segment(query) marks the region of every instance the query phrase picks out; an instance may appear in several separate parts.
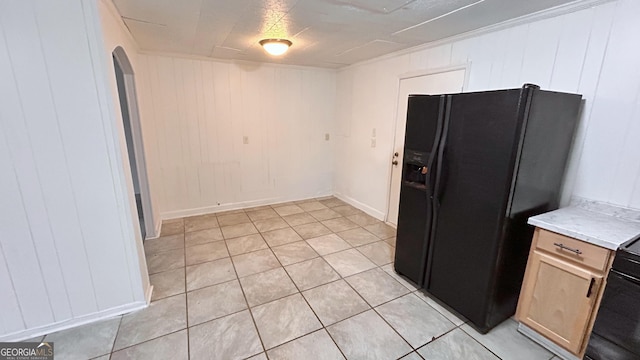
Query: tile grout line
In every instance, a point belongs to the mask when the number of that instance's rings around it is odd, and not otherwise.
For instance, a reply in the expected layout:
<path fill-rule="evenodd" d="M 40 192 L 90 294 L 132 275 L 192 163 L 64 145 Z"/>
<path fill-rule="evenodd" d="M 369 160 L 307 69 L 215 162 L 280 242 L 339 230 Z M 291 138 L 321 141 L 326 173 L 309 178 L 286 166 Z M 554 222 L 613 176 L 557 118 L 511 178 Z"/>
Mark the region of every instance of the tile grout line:
<path fill-rule="evenodd" d="M 335 340 L 327 329 L 325 325 L 320 319 L 313 307 L 311 306 L 299 287 L 295 282 L 286 269 L 278 257 L 274 255 L 280 266 L 284 271 L 287 276 L 296 289 L 297 292 L 314 315 L 321 326 L 321 328 L 300 336 L 278 345 L 269 350 L 274 349 L 303 337 L 314 333 L 319 331 L 324 330 L 345 359 L 347 358 L 342 349 L 338 345 Z M 341 275 L 319 254 L 311 247 L 318 256 L 313 258 L 294 263 L 287 265 L 292 265 L 306 261 L 313 260 L 317 258 L 322 258 L 325 263 L 327 263 L 339 277 L 340 278 L 330 282 L 329 283 L 336 282 L 342 280 L 346 283 Z M 310 246 L 306 241 L 310 239 L 305 239 L 291 226 L 289 227 L 301 237 L 303 242 L 308 246 Z M 270 303 L 296 294 L 292 294 L 284 296 L 279 299 L 272 300 L 261 305 Z M 269 360 L 269 356 L 266 348 L 263 343 L 263 348 L 265 348 L 265 355 Z M 271 250 L 273 254 L 273 248 L 267 241 L 267 245 Z M 316 288 L 328 284 L 328 283 L 325 283 L 312 288 Z M 304 208 L 303 210 L 303 214 L 308 214 Z M 307 291 L 313 289 L 311 288 L 304 290 Z M 331 230 L 332 235 L 336 233 Z M 316 222 L 321 223 L 320 220 Z M 356 291 L 356 294 L 360 295 Z M 283 244 L 283 246 L 288 244 Z M 368 309 L 364 311 L 371 310 Z M 279 217 L 282 219 L 282 216 Z"/>
<path fill-rule="evenodd" d="M 118 327 L 116 333 L 116 337 L 115 335 L 114 340 L 112 345 L 111 350 L 108 355 L 109 355 L 109 359 L 111 359 L 112 355 L 114 352 L 116 341 L 117 340 L 120 329 L 124 316 L 125 315 L 121 315 L 118 323 Z"/>
<path fill-rule="evenodd" d="M 250 305 L 249 305 L 247 297 L 241 282 L 240 283 L 240 278 L 237 271 L 235 263 L 230 255 L 230 258 L 234 272 L 245 301 L 246 306 L 253 324 L 254 328 L 260 342 L 263 351 L 265 355 L 268 359 L 265 346 L 259 331 Z M 228 252 L 228 246 L 225 239 L 225 244 Z M 259 354 L 249 355 L 248 359 L 249 358 Z"/>
<path fill-rule="evenodd" d="M 184 281 L 183 286 L 184 284 L 185 306 L 185 319 L 187 339 L 187 359 L 191 358 L 190 354 L 191 350 L 190 334 L 189 321 L 188 296 L 187 289 L 187 255 L 186 250 L 187 252 L 186 239 L 186 224 L 182 224 L 184 225 L 183 229 L 184 231 L 183 235 L 184 255 Z M 217 222 L 217 216 L 216 218 L 216 224 Z"/>
<path fill-rule="evenodd" d="M 138 343 L 132 344 L 123 348 L 116 350 L 120 351 L 140 345 L 160 338 L 166 336 L 185 330 L 187 331 L 187 354 L 189 354 L 188 333 L 188 315 L 185 319 L 186 327 L 181 329 L 164 334 Z M 182 295 L 185 294 L 185 303 L 186 301 L 186 257 L 185 259 L 185 266 L 173 269 L 166 270 L 153 274 L 149 274 L 149 276 L 163 273 L 183 268 L 185 275 L 185 292 L 171 295 L 165 297 L 160 299 L 155 299 L 150 302 L 152 302 Z M 120 321 L 118 325 L 118 329 L 116 334 L 116 338 L 113 345 L 112 346 L 112 350 L 109 355 L 111 359 L 115 349 L 115 341 L 119 332 L 122 322 L 126 314 L 120 316 Z M 185 305 L 185 309 L 189 309 L 186 303 Z M 180 234 L 172 234 L 166 236 L 178 235 Z M 186 250 L 183 256 L 187 257 L 186 256 Z M 177 248 L 172 250 L 178 250 Z M 167 250 L 166 252 L 171 250 Z"/>
<path fill-rule="evenodd" d="M 453 321 L 449 320 L 448 316 L 444 313 L 432 306 L 424 299 L 420 295 L 416 294 L 420 300 L 424 302 L 436 311 L 453 323 Z M 420 292 L 422 293 L 423 288 L 416 288 L 416 290 L 411 290 L 411 293 L 415 294 L 416 292 Z M 454 316 L 460 320 L 462 320 L 461 318 L 446 309 L 447 308 L 442 307 L 450 314 Z M 460 325 L 456 325 L 456 327 L 459 327 L 467 323 L 469 321 L 463 321 Z M 425 295 L 423 294 L 423 296 L 427 296 Z"/>
<path fill-rule="evenodd" d="M 324 324 L 320 319 L 316 312 L 310 304 L 300 289 L 281 262 L 276 255 L 276 260 L 279 262 L 285 273 L 289 279 L 293 284 L 297 290 L 297 294 L 300 294 L 300 296 L 308 307 L 312 312 L 321 326 L 321 328 L 288 341 L 278 345 L 272 348 L 273 349 L 277 348 L 286 344 L 294 341 L 305 336 L 312 334 L 319 331 L 324 330 L 345 359 L 347 358 L 342 350 L 335 341 L 329 332 Z M 340 278 L 335 280 L 329 283 L 336 282 L 343 279 L 337 271 L 336 272 Z M 265 348 L 265 354 L 269 360 L 269 356 Z M 303 240 L 307 246 L 310 246 L 304 238 Z M 315 257 L 314 258 L 302 261 L 300 262 L 317 259 Z M 327 284 L 322 284 L 317 286 L 318 287 Z M 318 257 L 322 257 L 318 253 Z M 304 291 L 310 290 L 309 288 Z M 327 263 L 330 267 L 332 266 Z M 292 263 L 288 265 L 293 265 Z M 290 294 L 286 296 L 291 296 Z M 327 261 L 323 259 L 323 261 Z"/>
<path fill-rule="evenodd" d="M 145 340 L 138 343 L 127 346 L 117 350 L 110 353 L 112 355 L 113 353 L 132 348 L 158 339 L 162 338 L 166 336 L 172 335 L 182 331 L 186 331 L 189 329 L 187 328 L 183 328 L 170 332 L 163 335 L 157 336 L 150 339 Z M 99 355 L 98 358 L 100 357 Z"/>
<path fill-rule="evenodd" d="M 369 311 L 373 311 L 381 318 L 382 318 L 393 331 L 400 336 L 400 338 L 404 340 L 409 346 L 412 350 L 408 353 L 400 356 L 400 358 L 408 355 L 415 351 L 415 349 L 398 333 L 394 327 L 389 324 L 388 323 L 385 318 L 381 316 L 369 302 L 346 280 L 346 277 L 344 277 L 335 269 L 333 270 L 337 272 L 340 277 L 341 278 L 335 281 L 336 282 L 340 280 L 341 280 L 354 291 L 354 293 L 362 299 L 369 307 L 368 309 L 362 311 L 340 320 L 330 325 L 334 325 L 347 320 L 354 317 Z M 354 246 L 349 242 L 344 239 L 341 238 L 336 232 L 332 230 L 332 233 L 336 235 L 344 241 L 351 246 L 351 249 L 355 249 L 362 255 L 374 264 L 376 267 L 349 275 L 348 277 L 356 276 L 357 275 L 373 269 L 378 268 L 384 272 L 380 265 L 379 265 L 374 262 L 368 257 L 360 251 L 359 251 L 357 247 Z M 346 358 L 347 358 L 340 348 L 331 335 L 331 333 L 324 327 L 327 332 L 332 340 L 334 341 L 334 343 L 345 357 Z M 353 229 L 363 228 L 365 231 L 368 230 L 358 224 L 355 224 L 359 226 Z M 377 235 L 373 234 L 376 238 L 380 238 Z M 394 300 L 398 298 L 393 298 L 395 299 L 389 300 L 389 302 Z M 333 268 L 330 263 L 326 262 L 330 265 L 329 266 Z M 400 285 L 404 287 L 405 286 L 398 282 Z M 344 231 L 352 230 L 352 229 L 348 229 Z M 345 251 L 349 249 L 344 249 L 346 250 L 342 250 L 340 251 Z M 381 304 L 377 306 L 380 306 L 384 304 L 384 303 Z M 363 246 L 368 244 L 364 244 L 360 246 Z M 346 217 L 342 216 L 343 217 L 346 219 Z M 392 280 L 396 281 L 395 279 Z M 407 294 L 402 295 L 403 296 Z M 324 254 L 327 255 L 329 254 Z"/>
<path fill-rule="evenodd" d="M 286 269 L 282 264 L 279 258 L 273 254 L 287 276 L 298 292 L 295 294 L 288 295 L 282 298 L 299 294 L 305 303 L 312 312 L 316 318 L 316 319 L 321 326 L 321 328 L 313 331 L 309 333 L 296 338 L 282 344 L 279 344 L 271 349 L 274 349 L 289 342 L 310 334 L 320 330 L 325 329 L 324 325 L 318 316 L 302 293 L 297 284 L 293 280 L 290 275 L 286 270 Z M 267 349 L 265 347 L 265 355 L 269 358 L 267 353 Z M 267 303 L 274 302 L 272 301 Z"/>
<path fill-rule="evenodd" d="M 350 250 L 351 249 L 355 249 L 362 255 L 374 264 L 376 267 L 352 274 L 346 277 L 344 277 L 328 262 L 323 258 L 324 261 L 339 275 L 340 279 L 338 279 L 329 283 L 316 286 L 318 287 L 326 285 L 332 283 L 337 282 L 341 280 L 350 287 L 359 298 L 362 299 L 369 308 L 345 318 L 330 325 L 334 325 L 336 324 L 364 313 L 372 310 L 386 322 L 409 346 L 413 350 L 408 353 L 401 356 L 401 358 L 411 353 L 415 350 L 396 330 L 396 329 L 387 322 L 363 296 L 346 280 L 347 277 L 351 277 L 378 268 L 386 274 L 386 273 L 381 267 L 381 266 L 372 261 L 366 255 L 359 251 L 357 247 L 355 247 L 350 243 L 343 239 L 341 239 L 351 246 Z M 325 325 L 321 322 L 323 327 L 340 351 L 342 355 L 346 357 L 342 350 L 335 341 L 331 335 L 331 333 L 327 330 Z M 309 307 L 313 310 L 311 306 L 304 295 L 302 294 Z M 408 294 L 404 294 L 387 302 L 390 302 Z M 332 230 L 332 234 L 339 236 L 336 232 Z M 349 250 L 350 249 L 345 249 L 333 253 Z M 378 306 L 385 304 L 386 303 L 379 304 Z M 398 283 L 405 288 L 402 284 L 398 282 Z M 408 289 L 409 290 L 409 294 L 412 292 Z M 377 237 L 377 235 L 371 234 Z M 383 239 L 378 241 L 384 241 Z M 308 289 L 304 291 L 311 290 Z M 364 244 L 363 246 L 368 244 Z M 392 280 L 396 281 L 395 279 Z"/>
<path fill-rule="evenodd" d="M 376 310 L 376 308 L 388 303 L 396 300 L 408 294 L 404 294 L 387 301 L 380 304 L 375 307 L 373 306 L 344 278 L 345 283 L 355 291 L 370 307 L 370 309 L 366 311 L 372 310 L 379 317 L 408 345 L 412 350 L 408 353 L 399 357 L 401 358 L 407 355 L 416 350 L 384 317 Z M 379 269 L 381 270 L 386 274 L 383 269 Z M 358 274 L 354 274 L 350 276 L 354 276 Z M 404 286 L 398 282 L 401 286 L 405 287 Z M 411 292 L 407 293 L 411 295 Z M 340 321 L 347 320 L 345 319 Z M 396 281 L 395 279 L 392 280 Z M 372 270 L 374 269 L 369 269 Z M 405 289 L 408 290 L 410 289 Z"/>
<path fill-rule="evenodd" d="M 465 321 L 465 323 L 460 325 L 459 327 L 461 331 L 462 331 L 468 336 L 481 346 L 499 359 L 502 360 L 502 358 L 497 354 L 479 341 L 461 327 L 467 323 Z"/>
<path fill-rule="evenodd" d="M 420 349 L 424 348 L 430 344 L 431 344 L 443 337 L 451 333 L 459 328 L 459 326 L 454 326 L 453 328 L 440 335 L 436 337 L 433 337 L 432 340 L 414 349 L 415 352 L 422 357 L 423 356 L 418 353 L 418 349 Z"/>
<path fill-rule="evenodd" d="M 382 242 L 386 243 L 386 239 L 381 239 L 378 235 L 374 234 L 369 231 L 372 235 L 376 237 L 378 240 L 374 242 L 363 244 L 357 247 L 354 246 L 350 243 L 343 239 L 343 241 L 347 242 L 351 246 L 351 249 L 355 249 L 363 256 L 373 263 L 376 267 L 352 274 L 348 275 L 350 276 L 344 277 L 338 273 L 341 278 L 333 282 L 336 282 L 342 280 L 369 306 L 369 309 L 359 312 L 358 313 L 345 318 L 331 325 L 333 325 L 359 315 L 365 312 L 372 310 L 408 345 L 412 349 L 409 353 L 399 356 L 401 358 L 410 354 L 418 350 L 415 348 L 390 324 L 388 322 L 376 309 L 381 306 L 413 293 L 411 290 L 395 279 L 388 274 L 382 267 L 387 265 L 391 263 L 387 263 L 380 265 L 376 263 L 365 254 L 360 251 L 359 248 L 360 247 L 375 243 Z M 370 304 L 368 300 L 363 297 L 347 280 L 348 277 L 352 277 L 363 273 L 375 269 L 379 269 L 386 275 L 399 284 L 409 292 L 398 296 L 379 304 L 375 307 Z M 448 319 L 441 314 L 445 319 L 454 325 L 454 327 L 452 330 L 456 328 L 454 324 Z M 362 228 L 368 231 L 368 230 L 358 224 L 358 228 Z M 335 235 L 339 236 L 336 232 L 331 232 Z M 429 304 L 425 302 L 426 305 L 432 308 Z M 392 246 L 388 242 L 387 245 Z M 324 254 L 329 256 L 331 254 Z M 350 228 L 345 231 L 351 230 Z M 439 313 L 435 308 L 434 310 Z M 340 251 L 349 250 L 347 249 L 343 250 Z M 330 262 L 328 266 L 331 266 Z M 322 286 L 327 284 L 317 286 Z M 434 340 L 432 339 L 430 342 Z M 423 346 L 427 344 L 423 344 Z"/>

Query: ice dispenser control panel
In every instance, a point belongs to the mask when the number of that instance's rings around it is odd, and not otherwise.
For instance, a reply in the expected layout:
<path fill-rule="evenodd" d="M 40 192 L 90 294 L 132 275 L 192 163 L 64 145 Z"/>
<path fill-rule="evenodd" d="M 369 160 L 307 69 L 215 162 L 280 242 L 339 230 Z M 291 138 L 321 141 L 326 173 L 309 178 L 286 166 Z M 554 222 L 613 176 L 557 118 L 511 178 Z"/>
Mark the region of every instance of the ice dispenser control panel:
<path fill-rule="evenodd" d="M 406 148 L 404 155 L 403 177 L 403 181 L 414 186 L 424 186 L 428 170 L 427 164 L 429 155 L 429 153 L 410 150 Z"/>

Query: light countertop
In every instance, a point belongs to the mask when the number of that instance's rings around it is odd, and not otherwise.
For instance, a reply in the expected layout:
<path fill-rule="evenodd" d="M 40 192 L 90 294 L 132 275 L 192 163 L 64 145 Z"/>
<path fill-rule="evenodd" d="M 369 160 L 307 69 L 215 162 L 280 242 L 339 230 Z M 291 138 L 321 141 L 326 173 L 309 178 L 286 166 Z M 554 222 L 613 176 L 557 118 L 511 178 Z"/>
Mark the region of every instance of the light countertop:
<path fill-rule="evenodd" d="M 528 223 L 534 226 L 591 243 L 608 249 L 615 250 L 622 244 L 630 240 L 640 237 L 640 211 L 618 207 L 593 201 L 582 200 L 571 206 L 542 214 L 529 218 Z"/>

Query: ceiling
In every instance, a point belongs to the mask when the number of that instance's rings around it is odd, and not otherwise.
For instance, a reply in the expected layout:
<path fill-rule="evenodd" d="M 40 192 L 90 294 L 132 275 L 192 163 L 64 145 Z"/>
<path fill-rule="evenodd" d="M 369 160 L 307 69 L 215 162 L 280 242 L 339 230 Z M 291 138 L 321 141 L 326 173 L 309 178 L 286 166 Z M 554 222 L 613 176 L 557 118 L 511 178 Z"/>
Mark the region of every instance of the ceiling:
<path fill-rule="evenodd" d="M 243 60 L 336 68 L 483 27 L 510 19 L 571 2 L 576 0 L 179 0 L 113 0 L 125 23 L 143 51 L 186 54 L 223 59 Z M 294 42 L 289 52 L 278 58 L 266 55 L 257 42 L 264 38 L 286 38 Z"/>

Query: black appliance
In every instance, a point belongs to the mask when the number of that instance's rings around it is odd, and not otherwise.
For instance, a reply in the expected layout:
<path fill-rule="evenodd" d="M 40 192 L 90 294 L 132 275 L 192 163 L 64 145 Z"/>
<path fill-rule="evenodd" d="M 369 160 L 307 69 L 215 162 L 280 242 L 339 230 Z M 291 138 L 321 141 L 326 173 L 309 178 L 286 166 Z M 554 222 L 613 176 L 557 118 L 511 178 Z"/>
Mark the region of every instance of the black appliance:
<path fill-rule="evenodd" d="M 585 355 L 585 359 L 594 360 L 635 360 L 640 359 L 640 239 L 636 239 L 623 244 L 618 250 L 608 277 L 607 282 Z"/>
<path fill-rule="evenodd" d="M 515 310 L 534 228 L 526 224 L 528 217 L 558 208 L 560 188 L 581 105 L 581 95 L 539 90 L 538 86 L 525 84 L 522 88 L 481 92 L 441 95 L 409 95 L 396 245 L 395 270 L 424 288 L 431 296 L 471 321 L 475 328 L 484 333 L 513 314 Z"/>

